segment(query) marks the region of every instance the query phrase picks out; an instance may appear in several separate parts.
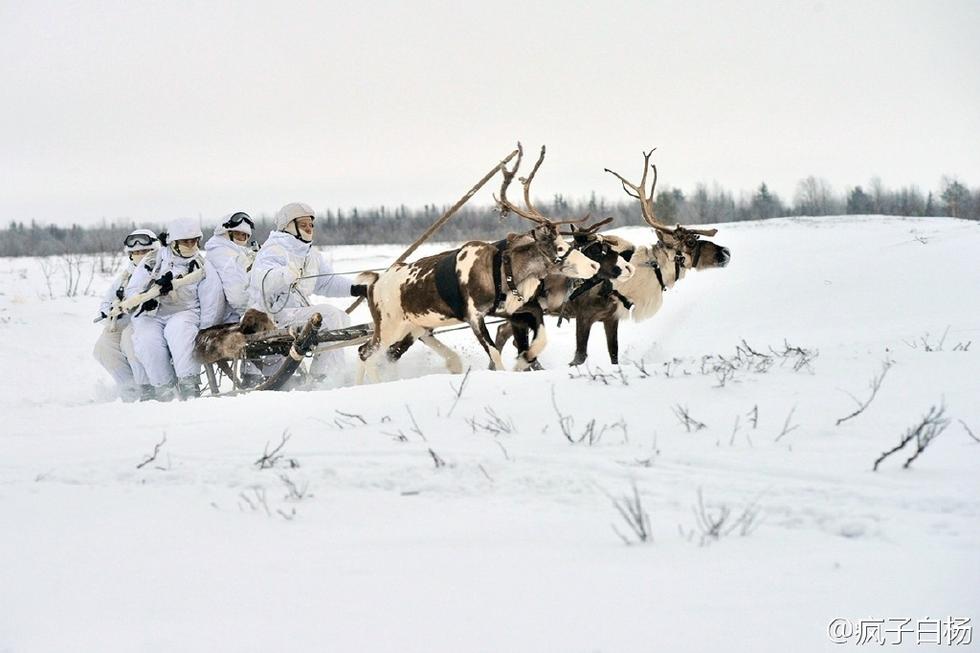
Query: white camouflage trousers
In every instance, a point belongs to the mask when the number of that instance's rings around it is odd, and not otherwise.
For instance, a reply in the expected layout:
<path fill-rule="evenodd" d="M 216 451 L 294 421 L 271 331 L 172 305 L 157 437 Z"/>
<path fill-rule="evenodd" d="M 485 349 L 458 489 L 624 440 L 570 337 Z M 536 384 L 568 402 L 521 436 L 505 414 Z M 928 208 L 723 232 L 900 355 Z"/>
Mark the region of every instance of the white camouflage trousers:
<path fill-rule="evenodd" d="M 197 312 L 192 310 L 185 310 L 180 312 L 162 316 L 150 314 L 144 314 L 133 318 L 133 339 L 136 355 L 144 367 L 150 383 L 157 387 L 171 385 L 179 378 L 198 376 L 202 368 L 194 353 L 194 343 L 198 332 L 199 316 Z"/>
<path fill-rule="evenodd" d="M 94 346 L 93 353 L 94 358 L 106 369 L 120 388 L 128 388 L 149 383 L 147 375 L 134 350 L 133 337 L 133 331 L 131 323 L 122 328 L 118 328 L 114 330 L 104 329 Z"/>

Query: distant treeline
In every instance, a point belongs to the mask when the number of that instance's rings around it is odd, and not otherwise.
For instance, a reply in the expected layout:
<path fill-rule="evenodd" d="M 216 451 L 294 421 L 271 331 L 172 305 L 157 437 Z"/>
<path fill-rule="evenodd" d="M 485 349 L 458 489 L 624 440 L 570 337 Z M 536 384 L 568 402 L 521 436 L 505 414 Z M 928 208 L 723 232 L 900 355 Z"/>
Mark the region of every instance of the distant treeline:
<path fill-rule="evenodd" d="M 654 205 L 658 219 L 667 223 L 698 224 L 764 219 L 783 216 L 813 216 L 851 214 L 877 214 L 911 216 L 948 216 L 980 221 L 980 188 L 971 189 L 956 179 L 943 178 L 939 191 L 924 193 L 914 186 L 888 190 L 875 178 L 867 187 L 857 186 L 837 194 L 824 179 L 810 177 L 801 181 L 791 202 L 785 201 L 762 183 L 753 194 L 743 194 L 738 198 L 718 185 L 698 184 L 691 193 L 669 188 L 657 192 Z M 316 245 L 410 243 L 438 218 L 448 206 L 426 205 L 420 208 L 401 206 L 364 209 L 329 209 L 317 216 Z M 14 221 L 0 231 L 0 256 L 40 256 L 70 253 L 93 253 L 119 251 L 124 235 L 137 226 L 161 230 L 165 225 L 124 222 L 103 223 L 98 225 L 62 227 Z M 512 215 L 503 222 L 490 206 L 464 206 L 434 238 L 439 241 L 462 242 L 471 239 L 496 239 L 510 231 L 525 230 L 526 222 Z M 637 202 L 626 197 L 613 203 L 593 195 L 587 200 L 568 200 L 559 193 L 535 206 L 546 215 L 565 218 L 591 214 L 594 218 L 615 217 L 614 226 L 643 224 Z M 272 228 L 270 216 L 252 216 L 257 218 L 256 238 L 261 243 Z M 203 224 L 205 238 L 210 237 L 211 224 Z"/>

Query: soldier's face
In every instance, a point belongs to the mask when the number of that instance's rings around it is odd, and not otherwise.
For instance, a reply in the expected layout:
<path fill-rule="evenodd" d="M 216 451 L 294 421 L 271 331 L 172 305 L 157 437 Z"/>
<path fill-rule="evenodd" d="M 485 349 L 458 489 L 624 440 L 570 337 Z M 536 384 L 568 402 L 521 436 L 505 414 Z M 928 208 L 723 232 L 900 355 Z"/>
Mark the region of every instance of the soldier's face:
<path fill-rule="evenodd" d="M 310 217 L 300 217 L 295 220 L 296 227 L 299 233 L 303 236 L 305 240 L 312 240 L 314 228 L 314 218 Z"/>

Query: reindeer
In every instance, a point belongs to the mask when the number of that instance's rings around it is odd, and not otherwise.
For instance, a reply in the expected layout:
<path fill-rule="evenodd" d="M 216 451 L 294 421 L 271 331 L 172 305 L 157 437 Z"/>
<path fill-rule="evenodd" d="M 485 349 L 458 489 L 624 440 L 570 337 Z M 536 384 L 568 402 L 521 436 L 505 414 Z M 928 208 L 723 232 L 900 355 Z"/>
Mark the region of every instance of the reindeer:
<path fill-rule="evenodd" d="M 662 305 L 664 293 L 686 275 L 687 270 L 725 267 L 732 257 L 729 250 L 710 241 L 700 240 L 702 236 L 714 236 L 718 229 L 691 229 L 680 225 L 668 226 L 656 220 L 652 204 L 657 178 L 657 166 L 649 164 L 652 152 L 644 152 L 644 171 L 639 184 L 633 184 L 614 171 L 605 169 L 622 183 L 624 191 L 639 202 L 643 218 L 655 231 L 659 240 L 654 246 L 637 246 L 622 237 L 607 235 L 601 237 L 610 248 L 632 264 L 634 272 L 629 278 L 620 280 L 604 280 L 598 275 L 572 288 L 565 278 L 550 277 L 544 280 L 537 300 L 544 314 L 559 315 L 559 325 L 564 318 L 574 318 L 576 329 L 576 351 L 570 365 L 581 365 L 587 359 L 587 345 L 592 326 L 597 322 L 603 322 L 610 362 L 618 365 L 618 326 L 620 320 L 629 317 L 639 322 L 653 316 Z M 495 343 L 500 350 L 513 333 L 516 342 L 520 336 L 515 324 L 509 323 L 498 328 Z M 649 195 L 645 189 L 649 169 L 654 171 Z"/>
<path fill-rule="evenodd" d="M 557 315 L 564 299 L 572 289 L 573 280 L 569 277 L 551 275 L 542 282 L 535 300 L 525 304 L 518 313 L 506 316 L 507 322 L 499 327 L 495 339 L 496 346 L 500 351 L 512 335 L 518 350 L 518 369 L 543 370 L 537 359 L 540 348 L 531 352 L 528 343 L 528 330 L 533 331 L 536 342 L 545 312 Z M 599 272 L 584 283 L 588 284 L 618 282 L 626 282 L 634 273 L 634 266 L 627 261 L 631 251 L 624 256 L 615 248 L 621 247 L 621 239 L 611 238 L 598 233 L 599 228 L 613 221 L 611 217 L 587 227 L 572 226 L 572 231 L 562 234 L 572 237 L 571 246 L 599 264 Z"/>
<path fill-rule="evenodd" d="M 466 322 L 489 356 L 493 370 L 503 370 L 503 362 L 484 321 L 490 313 L 513 315 L 535 295 L 542 279 L 553 274 L 587 279 L 598 272 L 599 265 L 566 243 L 559 232 L 559 226 L 573 221 L 552 221 L 532 209 L 518 210 L 506 199 L 506 191 L 520 165 L 523 153 L 521 146 L 513 169 L 504 168 L 499 206 L 503 215 L 511 211 L 537 225 L 524 235 L 512 235 L 496 243 L 470 241 L 456 249 L 420 259 L 412 263 L 396 264 L 381 273 L 362 273 L 356 281 L 364 286 L 354 290 L 367 298 L 374 325 L 373 338 L 359 348 L 358 383 L 366 377 L 378 381 L 376 365 L 381 354 L 395 361 L 417 338 L 441 356 L 450 372 L 459 373 L 462 367 L 458 354 L 434 337 L 434 328 Z M 543 328 L 528 350 L 540 349 L 544 337 Z M 526 190 L 544 155 L 544 148 L 541 157 L 525 184 Z"/>

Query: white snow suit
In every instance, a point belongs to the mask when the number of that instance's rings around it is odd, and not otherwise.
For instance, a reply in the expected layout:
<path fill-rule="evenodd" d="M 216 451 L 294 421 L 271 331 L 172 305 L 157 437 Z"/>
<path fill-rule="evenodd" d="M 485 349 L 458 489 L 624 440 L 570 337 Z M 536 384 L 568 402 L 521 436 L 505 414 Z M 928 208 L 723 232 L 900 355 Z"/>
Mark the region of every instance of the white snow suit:
<path fill-rule="evenodd" d="M 200 328 L 202 329 L 218 324 L 237 323 L 248 307 L 249 297 L 248 287 L 249 283 L 248 268 L 251 262 L 250 249 L 235 243 L 227 237 L 225 230 L 222 234 L 215 234 L 206 243 L 205 279 L 200 284 L 199 293 L 201 308 Z"/>
<path fill-rule="evenodd" d="M 325 257 L 306 243 L 285 232 L 272 231 L 258 253 L 250 271 L 249 306 L 268 313 L 279 327 L 304 325 L 315 311 L 321 313 L 324 328 L 334 329 L 349 326 L 349 317 L 343 310 L 327 304 L 310 305 L 309 297 L 314 294 L 329 297 L 349 297 L 353 278 L 345 275 L 336 275 Z M 309 370 L 314 377 L 325 377 L 328 371 L 333 375 L 339 375 L 343 361 L 343 353 L 340 349 L 315 355 Z"/>
<path fill-rule="evenodd" d="M 145 368 L 151 384 L 157 387 L 173 385 L 177 378 L 196 377 L 200 374 L 200 364 L 194 354 L 194 344 L 200 320 L 200 305 L 198 291 L 202 281 L 175 288 L 166 295 L 158 298 L 159 305 L 156 309 L 136 315 L 132 318 L 134 346 L 137 356 Z M 204 259 L 199 253 L 190 258 L 179 257 L 168 247 L 146 256 L 134 272 L 127 287 L 127 293 L 137 294 L 146 291 L 154 281 L 170 271 L 175 279 L 204 265 Z"/>
<path fill-rule="evenodd" d="M 135 354 L 132 339 L 132 328 L 128 315 L 123 315 L 113 322 L 103 320 L 104 328 L 94 347 L 93 356 L 107 371 L 112 376 L 118 387 L 121 396 L 132 398 L 136 393 L 135 385 L 144 385 L 149 383 L 145 370 Z M 108 315 L 115 302 L 127 297 L 126 288 L 136 266 L 128 259 L 123 269 L 119 272 L 103 295 L 100 310 L 101 315 Z"/>

